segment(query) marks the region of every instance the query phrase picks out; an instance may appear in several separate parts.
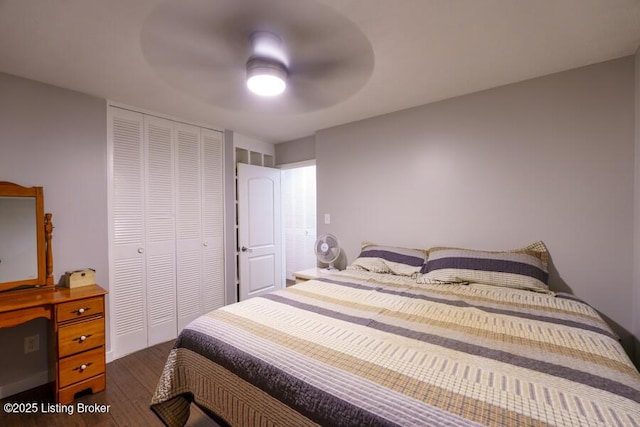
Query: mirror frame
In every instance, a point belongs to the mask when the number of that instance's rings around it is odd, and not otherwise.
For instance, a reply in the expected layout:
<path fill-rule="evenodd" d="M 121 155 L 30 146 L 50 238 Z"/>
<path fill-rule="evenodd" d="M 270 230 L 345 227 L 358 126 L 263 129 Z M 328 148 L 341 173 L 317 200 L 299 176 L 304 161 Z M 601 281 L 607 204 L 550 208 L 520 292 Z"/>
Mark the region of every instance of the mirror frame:
<path fill-rule="evenodd" d="M 44 208 L 43 187 L 24 187 L 14 183 L 3 181 L 0 184 L 0 197 L 34 197 L 36 202 L 36 225 L 37 249 L 38 277 L 34 279 L 27 279 L 0 283 L 0 291 L 4 291 L 23 286 L 49 286 L 53 284 L 51 280 L 47 280 L 47 246 L 45 240 L 45 221 Z"/>

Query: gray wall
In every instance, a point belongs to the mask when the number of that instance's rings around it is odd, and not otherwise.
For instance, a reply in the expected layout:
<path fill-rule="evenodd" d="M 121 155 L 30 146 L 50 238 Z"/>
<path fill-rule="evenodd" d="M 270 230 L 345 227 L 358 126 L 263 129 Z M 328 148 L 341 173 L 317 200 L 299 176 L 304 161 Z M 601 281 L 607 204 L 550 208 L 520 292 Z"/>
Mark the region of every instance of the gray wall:
<path fill-rule="evenodd" d="M 106 104 L 104 100 L 75 92 L 0 73 L 0 180 L 10 181 L 26 186 L 44 186 L 45 211 L 53 213 L 54 234 L 53 239 L 54 271 L 56 282 L 65 271 L 89 267 L 96 269 L 98 283 L 108 289 L 107 194 L 106 151 Z M 36 320 L 12 329 L 0 329 L 0 343 L 11 351 L 0 351 L 0 392 L 11 389 L 12 384 L 46 371 L 46 321 Z M 24 337 L 35 333 L 40 333 L 40 352 L 22 355 Z"/>
<path fill-rule="evenodd" d="M 291 141 L 280 143 L 275 146 L 275 159 L 277 165 L 282 165 L 316 159 L 315 146 L 315 135 L 311 136 Z"/>
<path fill-rule="evenodd" d="M 317 132 L 315 143 L 318 191 L 318 219 L 330 212 L 332 224 L 318 223 L 318 233 L 332 232 L 340 238 L 349 263 L 358 255 L 360 241 L 369 240 L 383 244 L 417 247 L 449 245 L 492 250 L 517 248 L 540 239 L 546 243 L 552 256 L 551 287 L 556 290 L 571 291 L 593 305 L 622 333 L 626 350 L 631 351 L 633 274 L 634 182 L 634 57 L 628 57 L 414 108 Z"/>

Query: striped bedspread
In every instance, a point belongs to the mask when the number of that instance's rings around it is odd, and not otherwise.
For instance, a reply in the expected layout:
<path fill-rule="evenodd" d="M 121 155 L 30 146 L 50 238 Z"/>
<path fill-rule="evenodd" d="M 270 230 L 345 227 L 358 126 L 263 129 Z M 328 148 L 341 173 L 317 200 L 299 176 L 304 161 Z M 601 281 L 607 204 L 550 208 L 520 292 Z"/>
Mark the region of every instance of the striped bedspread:
<path fill-rule="evenodd" d="M 198 318 L 181 333 L 169 357 L 152 402 L 152 408 L 169 427 L 186 423 L 191 400 L 230 425 L 422 426 L 640 426 L 640 376 L 608 326 L 591 307 L 573 298 L 486 285 L 419 285 L 413 280 L 396 276 L 352 271 L 313 280 L 257 298 L 224 307 Z"/>

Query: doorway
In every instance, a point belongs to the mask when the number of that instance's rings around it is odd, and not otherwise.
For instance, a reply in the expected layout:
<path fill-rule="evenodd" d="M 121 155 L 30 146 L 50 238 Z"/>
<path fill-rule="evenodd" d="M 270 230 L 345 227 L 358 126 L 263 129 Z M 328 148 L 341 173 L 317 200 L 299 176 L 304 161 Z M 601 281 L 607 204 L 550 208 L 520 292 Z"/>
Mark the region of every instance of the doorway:
<path fill-rule="evenodd" d="M 281 185 L 283 228 L 285 256 L 285 270 L 287 285 L 292 284 L 295 280 L 293 272 L 316 267 L 316 260 L 314 246 L 317 234 L 316 229 L 316 167 L 315 162 L 282 166 Z"/>

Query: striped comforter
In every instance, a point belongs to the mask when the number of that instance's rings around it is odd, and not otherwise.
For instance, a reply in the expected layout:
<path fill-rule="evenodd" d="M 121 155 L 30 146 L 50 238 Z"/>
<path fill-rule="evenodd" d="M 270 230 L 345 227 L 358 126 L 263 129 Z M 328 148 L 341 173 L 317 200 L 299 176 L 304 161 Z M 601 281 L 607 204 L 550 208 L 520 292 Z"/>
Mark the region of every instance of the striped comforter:
<path fill-rule="evenodd" d="M 486 285 L 418 285 L 414 280 L 397 276 L 351 271 L 313 280 L 264 296 L 224 307 L 199 318 L 182 331 L 170 355 L 152 401 L 152 408 L 168 426 L 185 425 L 191 400 L 230 425 L 303 425 L 524 426 L 640 426 L 640 377 L 609 327 L 591 307 L 572 298 Z"/>

